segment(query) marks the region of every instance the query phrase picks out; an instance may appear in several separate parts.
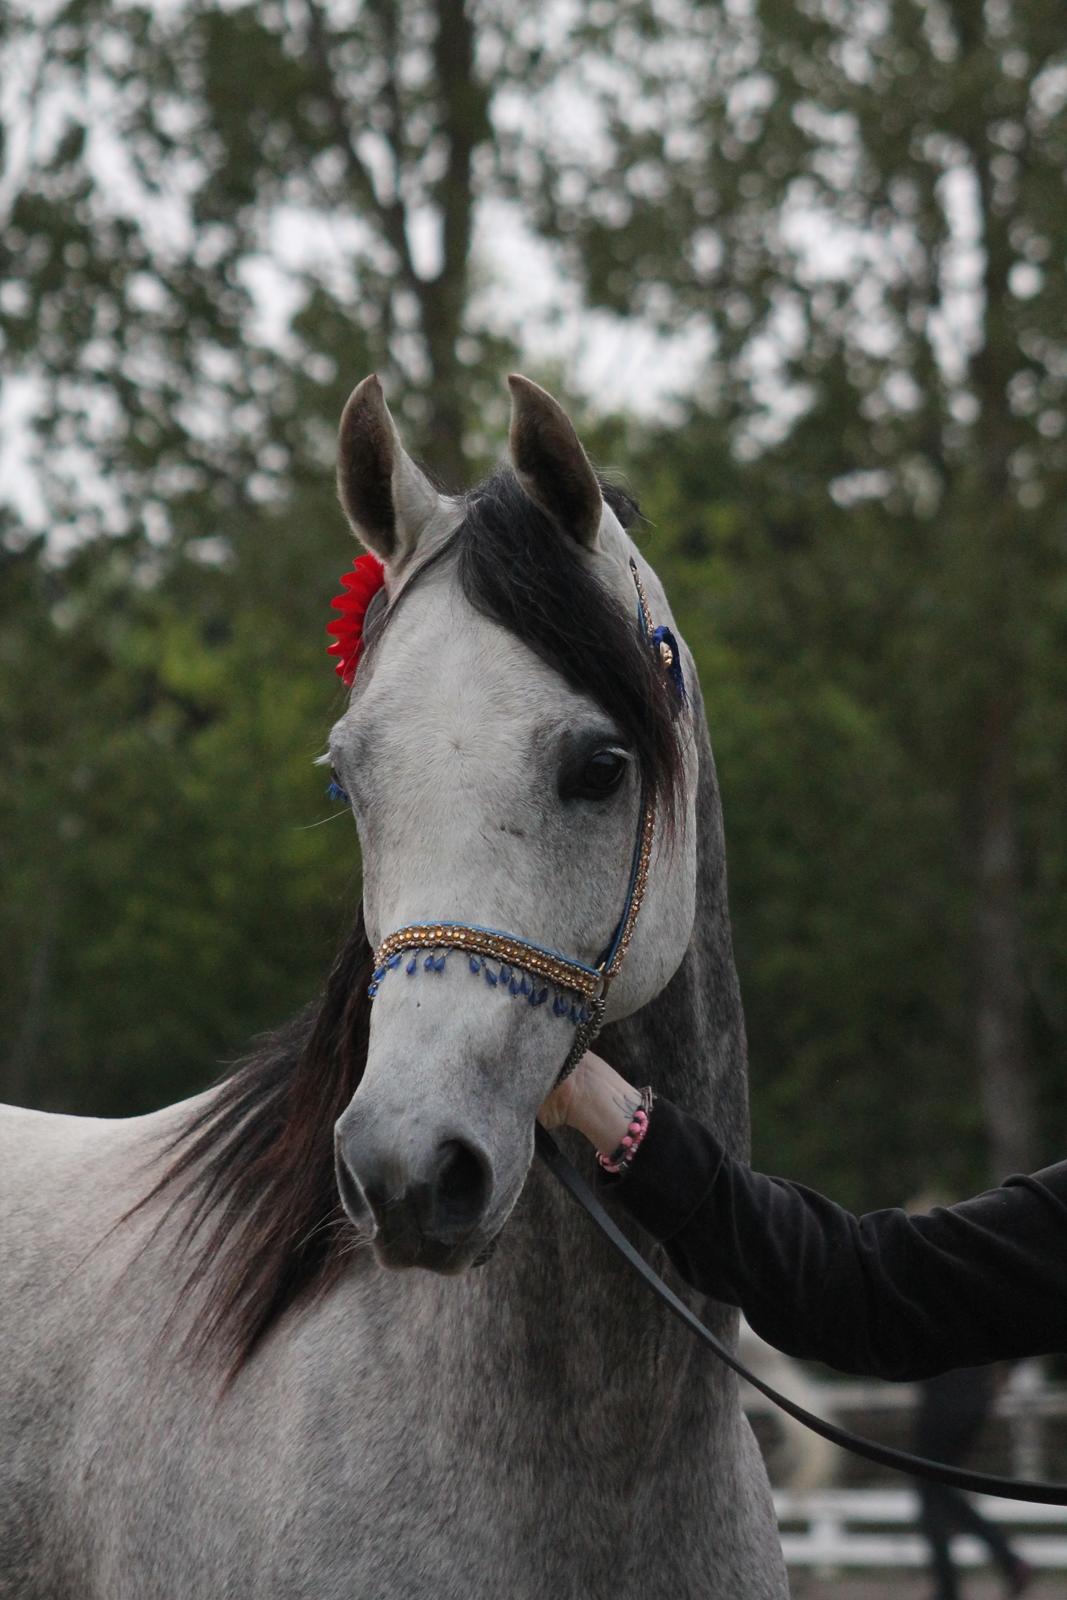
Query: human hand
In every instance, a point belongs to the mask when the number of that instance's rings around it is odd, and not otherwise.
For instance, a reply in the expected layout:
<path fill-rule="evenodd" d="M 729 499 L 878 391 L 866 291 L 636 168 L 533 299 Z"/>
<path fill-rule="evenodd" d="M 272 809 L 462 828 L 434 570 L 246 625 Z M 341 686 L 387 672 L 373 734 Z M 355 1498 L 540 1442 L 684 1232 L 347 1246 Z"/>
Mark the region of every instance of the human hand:
<path fill-rule="evenodd" d="M 548 1130 L 570 1127 L 576 1128 L 599 1149 L 610 1151 L 617 1148 L 641 1102 L 641 1093 L 631 1085 L 604 1060 L 591 1051 L 585 1054 L 572 1074 L 547 1097 L 538 1114 L 538 1121 Z"/>

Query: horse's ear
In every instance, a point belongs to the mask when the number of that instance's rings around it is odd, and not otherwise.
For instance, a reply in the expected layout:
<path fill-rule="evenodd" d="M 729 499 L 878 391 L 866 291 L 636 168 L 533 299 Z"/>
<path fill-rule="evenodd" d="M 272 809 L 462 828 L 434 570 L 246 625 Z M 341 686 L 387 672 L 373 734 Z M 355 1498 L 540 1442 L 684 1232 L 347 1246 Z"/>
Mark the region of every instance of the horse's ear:
<path fill-rule="evenodd" d="M 512 461 L 525 493 L 565 531 L 588 550 L 597 548 L 603 505 L 599 482 L 569 418 L 554 398 L 530 380 L 514 374 L 507 378 L 513 400 L 509 442 Z"/>
<path fill-rule="evenodd" d="M 337 480 L 340 500 L 356 536 L 378 557 L 395 568 L 403 564 L 415 548 L 430 522 L 445 505 L 443 498 L 406 452 L 387 406 L 378 376 L 370 375 L 357 386 L 347 401 L 340 423 Z"/>

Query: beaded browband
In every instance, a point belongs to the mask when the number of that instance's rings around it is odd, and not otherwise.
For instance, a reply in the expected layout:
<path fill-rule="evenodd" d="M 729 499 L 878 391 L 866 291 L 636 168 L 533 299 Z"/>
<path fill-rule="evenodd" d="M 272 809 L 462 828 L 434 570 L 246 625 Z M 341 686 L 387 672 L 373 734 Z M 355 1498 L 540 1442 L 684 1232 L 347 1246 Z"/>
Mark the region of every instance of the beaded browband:
<path fill-rule="evenodd" d="M 574 1024 L 575 1034 L 557 1082 L 568 1076 L 596 1037 L 603 1023 L 607 992 L 627 953 L 645 892 L 655 831 L 655 803 L 652 794 L 644 795 L 624 909 L 611 940 L 594 967 L 514 935 L 484 927 L 445 920 L 410 923 L 389 934 L 375 953 L 373 975 L 367 994 L 373 999 L 388 972 L 403 967 L 410 978 L 420 971 L 443 974 L 449 954 L 465 953 L 470 973 L 503 992 L 537 1006 L 548 1002 L 551 988 L 553 1014 Z M 631 558 L 630 567 L 637 594 L 639 624 L 662 667 L 671 675 L 684 696 L 677 645 L 669 628 L 654 628 L 637 566 Z"/>

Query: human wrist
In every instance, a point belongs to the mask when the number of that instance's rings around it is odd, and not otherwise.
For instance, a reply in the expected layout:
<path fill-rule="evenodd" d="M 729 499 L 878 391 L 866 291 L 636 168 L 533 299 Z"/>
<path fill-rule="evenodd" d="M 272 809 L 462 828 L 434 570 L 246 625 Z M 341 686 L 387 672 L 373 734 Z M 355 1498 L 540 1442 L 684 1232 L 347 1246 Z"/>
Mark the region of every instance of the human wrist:
<path fill-rule="evenodd" d="M 646 1086 L 640 1093 L 640 1103 L 618 1144 L 613 1149 L 597 1149 L 598 1164 L 608 1173 L 620 1177 L 626 1173 L 642 1145 L 648 1131 L 654 1096 L 650 1086 Z"/>

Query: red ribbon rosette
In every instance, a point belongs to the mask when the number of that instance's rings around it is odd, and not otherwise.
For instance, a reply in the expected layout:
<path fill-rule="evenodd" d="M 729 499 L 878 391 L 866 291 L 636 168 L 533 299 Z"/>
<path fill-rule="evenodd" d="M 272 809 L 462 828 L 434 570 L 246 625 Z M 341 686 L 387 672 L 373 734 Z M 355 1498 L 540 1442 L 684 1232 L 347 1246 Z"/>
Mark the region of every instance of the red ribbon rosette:
<path fill-rule="evenodd" d="M 343 591 L 332 600 L 331 606 L 341 614 L 327 625 L 326 632 L 334 637 L 334 642 L 328 645 L 326 653 L 338 657 L 335 670 L 347 687 L 352 684 L 363 647 L 363 629 L 366 613 L 372 599 L 384 583 L 384 566 L 373 554 L 366 553 L 356 559 L 351 570 L 341 576 Z"/>

